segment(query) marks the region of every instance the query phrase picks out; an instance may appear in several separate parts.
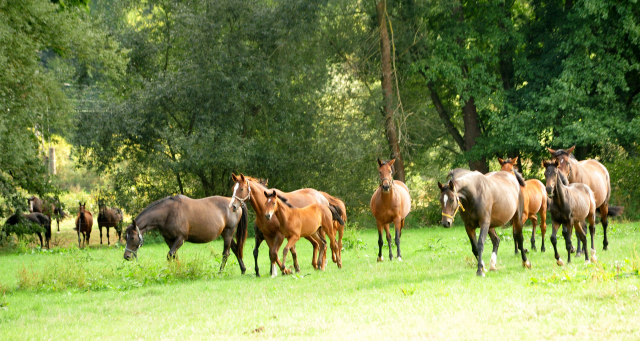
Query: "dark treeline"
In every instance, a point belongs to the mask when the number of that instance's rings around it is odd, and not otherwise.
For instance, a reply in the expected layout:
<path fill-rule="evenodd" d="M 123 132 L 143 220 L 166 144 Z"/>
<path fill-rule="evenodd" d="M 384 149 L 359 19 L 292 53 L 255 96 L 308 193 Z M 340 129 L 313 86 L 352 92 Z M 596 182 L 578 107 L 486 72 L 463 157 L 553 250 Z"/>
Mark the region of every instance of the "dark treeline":
<path fill-rule="evenodd" d="M 463 166 L 482 171 L 496 170 L 495 157 L 518 156 L 526 178 L 540 176 L 540 162 L 549 156 L 546 147 L 567 148 L 576 144 L 576 158 L 598 158 L 610 167 L 617 201 L 633 201 L 631 193 L 640 188 L 638 150 L 640 127 L 640 7 L 632 1 L 595 0 L 575 1 L 507 0 L 497 1 L 209 0 L 121 0 L 65 1 L 64 6 L 44 0 L 0 1 L 0 69 L 9 70 L 0 75 L 0 176 L 5 210 L 20 203 L 17 187 L 35 193 L 54 192 L 39 156 L 40 137 L 55 133 L 72 142 L 83 164 L 109 177 L 109 190 L 122 207 L 134 211 L 163 196 L 180 193 L 195 197 L 231 194 L 231 171 L 269 179 L 269 186 L 289 190 L 310 186 L 342 197 L 350 208 L 364 208 L 377 185 L 376 158 L 402 157 L 407 183 L 419 202 L 452 167 Z"/>

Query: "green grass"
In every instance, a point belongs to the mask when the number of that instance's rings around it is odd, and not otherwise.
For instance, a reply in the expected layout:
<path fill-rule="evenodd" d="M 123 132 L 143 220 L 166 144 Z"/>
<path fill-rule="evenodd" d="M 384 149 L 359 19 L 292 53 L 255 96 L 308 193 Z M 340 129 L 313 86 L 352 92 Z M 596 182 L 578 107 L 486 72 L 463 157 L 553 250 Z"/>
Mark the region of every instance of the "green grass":
<path fill-rule="evenodd" d="M 610 251 L 602 251 L 601 227 L 597 226 L 598 265 L 585 265 L 582 259 L 574 259 L 571 265 L 557 267 L 547 236 L 547 253 L 530 253 L 533 269 L 523 270 L 519 256 L 514 256 L 510 229 L 499 230 L 503 240 L 498 257 L 498 271 L 481 278 L 475 277 L 475 264 L 465 232 L 460 228 L 406 228 L 402 238 L 403 262 L 387 261 L 388 249 L 384 248 L 385 263 L 377 263 L 377 232 L 368 228 L 349 233 L 349 239 L 361 239 L 343 253 L 343 270 L 330 263 L 324 273 L 312 269 L 309 243 L 303 240 L 298 243 L 302 275 L 255 278 L 253 274 L 252 239 L 248 240 L 244 256 L 248 274 L 242 277 L 235 259 L 231 257 L 225 272 L 218 274 L 222 244 L 220 240 L 205 245 L 185 244 L 179 251 L 179 262 L 169 264 L 165 259 L 168 248 L 165 244 L 146 245 L 140 250 L 138 263 L 122 261 L 123 247 L 92 246 L 86 251 L 72 245 L 49 252 L 30 248 L 25 251 L 5 250 L 0 252 L 0 340 L 53 339 L 147 339 L 352 339 L 357 338 L 496 340 L 563 340 L 569 338 L 583 340 L 640 340 L 640 259 L 635 252 L 640 235 L 640 223 L 611 223 Z M 266 243 L 262 245 L 259 263 L 264 276 L 269 270 Z M 566 251 L 561 250 L 562 259 L 566 260 Z"/>

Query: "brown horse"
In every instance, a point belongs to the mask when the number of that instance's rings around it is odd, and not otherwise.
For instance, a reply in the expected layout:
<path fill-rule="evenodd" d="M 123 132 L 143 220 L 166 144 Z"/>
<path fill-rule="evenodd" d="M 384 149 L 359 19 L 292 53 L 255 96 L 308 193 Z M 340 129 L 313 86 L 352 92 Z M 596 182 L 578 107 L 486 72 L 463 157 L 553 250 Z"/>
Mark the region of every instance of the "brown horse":
<path fill-rule="evenodd" d="M 100 233 L 100 244 L 102 244 L 102 228 L 105 227 L 106 229 L 106 234 L 108 245 L 110 245 L 109 228 L 113 227 L 116 232 L 118 236 L 118 242 L 121 238 L 123 215 L 122 211 L 118 208 L 107 208 L 103 201 L 99 201 L 99 214 L 97 220 Z"/>
<path fill-rule="evenodd" d="M 333 219 L 343 223 L 343 221 L 336 211 L 323 204 L 314 204 L 301 208 L 295 208 L 288 202 L 286 198 L 277 195 L 276 190 L 272 190 L 271 192 L 263 191 L 266 199 L 265 206 L 266 209 L 265 216 L 268 221 L 275 215 L 278 219 L 281 233 L 287 238 L 287 243 L 283 250 L 283 256 L 281 266 L 281 270 L 285 275 L 292 272 L 285 267 L 287 253 L 291 250 L 293 259 L 297 258 L 295 247 L 296 242 L 302 237 L 306 237 L 315 236 L 320 243 L 320 254 L 319 258 L 313 257 L 314 268 L 319 268 L 325 271 L 326 245 L 326 241 L 317 234 L 321 228 L 330 238 L 330 246 L 334 253 L 338 257 L 337 262 L 338 269 L 342 267 L 341 259 L 339 258 L 333 225 Z M 295 261 L 295 272 L 301 272 Z M 276 269 L 272 269 L 272 276 L 275 277 Z M 271 267 L 275 266 L 274 262 Z"/>
<path fill-rule="evenodd" d="M 56 220 L 57 224 L 57 232 L 60 232 L 59 222 L 64 219 L 68 216 L 62 209 L 59 200 L 55 199 L 49 199 L 43 200 L 35 196 L 33 196 L 27 199 L 30 213 L 38 212 L 44 214 L 49 217 L 49 221 L 53 216 Z"/>
<path fill-rule="evenodd" d="M 143 233 L 157 228 L 170 249 L 167 256 L 169 260 L 175 259 L 177 250 L 186 242 L 195 243 L 208 243 L 222 235 L 224 240 L 223 258 L 221 263 L 220 272 L 224 269 L 231 249 L 237 258 L 242 274 L 244 274 L 246 269 L 242 259 L 243 249 L 247 234 L 247 211 L 244 205 L 232 208 L 232 199 L 227 197 L 215 196 L 199 199 L 192 199 L 183 195 L 176 195 L 159 200 L 149 205 L 140 213 L 136 217 L 126 229 L 126 245 L 124 258 L 128 260 L 133 256 L 137 259 L 137 252 L 143 244 Z M 236 241 L 232 240 L 235 232 Z"/>
<path fill-rule="evenodd" d="M 90 236 L 92 229 L 93 222 L 93 218 L 91 212 L 86 211 L 86 203 L 79 203 L 79 212 L 75 222 L 75 230 L 77 231 L 78 237 L 79 249 L 81 246 L 81 241 L 84 246 L 89 245 Z M 83 239 L 81 238 L 81 234 L 85 238 Z"/>
<path fill-rule="evenodd" d="M 338 198 L 334 197 L 327 193 L 322 191 L 318 191 L 328 200 L 330 206 L 336 210 L 342 221 L 342 223 L 334 219 L 333 224 L 335 233 L 337 233 L 338 252 L 337 256 L 332 249 L 332 259 L 334 263 L 337 261 L 337 258 L 341 258 L 342 242 L 344 231 L 345 224 L 347 220 L 346 211 L 346 207 L 343 201 Z M 320 236 L 324 237 L 322 231 Z"/>
<path fill-rule="evenodd" d="M 487 233 L 492 240 L 493 248 L 490 265 L 491 270 L 496 270 L 497 253 L 500 240 L 495 231 L 495 227 L 502 226 L 510 220 L 514 227 L 514 236 L 520 251 L 524 267 L 530 268 L 532 263 L 527 259 L 523 244 L 523 238 L 522 229 L 523 225 L 522 216 L 524 200 L 518 181 L 514 175 L 506 172 L 494 172 L 484 175 L 480 172 L 461 169 L 455 169 L 449 173 L 450 181 L 445 185 L 438 183 L 441 192 L 440 201 L 442 208 L 442 226 L 450 227 L 458 210 L 462 210 L 461 215 L 473 250 L 478 262 L 477 276 L 484 276 L 484 263 L 482 256 Z M 476 228 L 480 228 L 480 237 L 476 239 Z"/>
<path fill-rule="evenodd" d="M 387 242 L 389 247 L 389 261 L 393 258 L 390 230 L 390 223 L 394 223 L 395 233 L 395 242 L 397 249 L 397 259 L 401 261 L 400 239 L 406 216 L 409 214 L 411 207 L 411 200 L 407 186 L 402 182 L 397 180 L 393 180 L 393 166 L 395 159 L 388 161 L 383 161 L 377 159 L 380 182 L 379 186 L 372 196 L 370 204 L 370 209 L 376 220 L 379 238 L 378 240 L 379 250 L 377 262 L 383 261 L 382 250 L 383 243 L 382 234 L 383 229 L 385 230 Z"/>
<path fill-rule="evenodd" d="M 575 227 L 578 240 L 582 241 L 583 245 L 587 245 L 585 218 L 589 223 L 589 228 L 591 236 L 591 244 L 592 260 L 596 262 L 596 253 L 594 243 L 596 206 L 594 193 L 587 185 L 580 183 L 569 184 L 565 176 L 559 170 L 559 159 L 552 161 L 544 161 L 547 194 L 551 200 L 550 210 L 552 218 L 552 235 L 550 239 L 554 248 L 556 261 L 559 266 L 564 264 L 560 257 L 556 247 L 557 241 L 556 234 L 561 223 L 563 226 L 563 234 L 568 254 L 568 262 L 572 261 L 570 257 L 572 248 L 571 241 L 572 230 Z M 584 255 L 587 262 L 589 261 L 588 253 L 585 249 Z"/>
<path fill-rule="evenodd" d="M 552 162 L 557 159 L 559 162 L 558 170 L 568 179 L 569 184 L 576 183 L 581 183 L 585 184 L 593 191 L 597 208 L 600 213 L 604 234 L 603 249 L 607 251 L 609 242 L 607 236 L 608 216 L 618 216 L 623 213 L 624 207 L 618 206 L 609 206 L 609 202 L 611 194 L 610 178 L 607 169 L 599 162 L 593 159 L 580 161 L 576 160 L 572 153 L 575 149 L 575 145 L 566 150 L 559 149 L 555 150 L 548 148 L 548 150 L 553 156 Z M 578 241 L 578 251 L 580 251 L 580 241 Z"/>
<path fill-rule="evenodd" d="M 14 226 L 20 223 L 21 219 L 26 219 L 28 221 L 32 223 L 38 224 L 44 228 L 46 244 L 48 249 L 50 248 L 51 230 L 51 220 L 47 216 L 43 214 L 38 212 L 27 214 L 22 214 L 22 218 L 19 215 L 19 213 L 14 214 L 8 218 L 5 224 Z M 41 232 L 37 229 L 35 233 L 39 237 L 41 246 L 41 248 L 44 248 L 43 240 Z"/>
<path fill-rule="evenodd" d="M 540 214 L 541 225 L 540 223 L 542 239 L 541 252 L 545 252 L 545 238 L 547 226 L 546 223 L 547 208 L 546 191 L 544 184 L 540 181 L 536 179 L 524 180 L 521 174 L 514 169 L 518 158 L 512 158 L 505 159 L 497 158 L 501 166 L 501 171 L 506 171 L 515 175 L 520 184 L 524 199 L 523 220 L 523 225 L 527 219 L 531 220 L 533 228 L 532 229 L 531 244 L 532 250 L 536 251 L 535 238 L 536 226 L 538 219 L 536 214 Z M 522 185 L 523 180 L 526 185 Z M 516 254 L 518 249 L 516 244 Z"/>
<path fill-rule="evenodd" d="M 233 192 L 233 200 L 232 205 L 237 206 L 248 199 L 256 215 L 255 225 L 256 229 L 255 247 L 253 252 L 255 263 L 256 276 L 260 278 L 258 263 L 259 247 L 262 242 L 266 241 L 269 248 L 270 266 L 270 271 L 272 276 L 277 275 L 277 271 L 274 273 L 275 266 L 281 269 L 282 265 L 277 254 L 284 240 L 284 236 L 280 231 L 280 223 L 276 216 L 268 220 L 265 215 L 266 210 L 265 206 L 266 198 L 263 192 L 269 190 L 266 186 L 266 182 L 241 174 L 238 176 L 232 173 L 232 180 L 234 181 Z M 295 207 L 304 207 L 309 205 L 318 203 L 326 206 L 336 211 L 338 215 L 342 215 L 339 207 L 332 206 L 327 198 L 320 192 L 314 189 L 306 188 L 286 193 L 276 189 L 275 190 L 277 194 L 287 199 L 290 204 Z M 310 241 L 314 249 L 314 260 L 321 242 L 315 238 L 315 236 L 303 237 Z M 298 269 L 297 258 L 294 258 L 294 267 Z M 322 229 L 319 234 L 320 238 L 324 238 Z M 335 263 L 340 253 L 338 252 Z M 315 262 L 311 265 L 316 266 Z"/>

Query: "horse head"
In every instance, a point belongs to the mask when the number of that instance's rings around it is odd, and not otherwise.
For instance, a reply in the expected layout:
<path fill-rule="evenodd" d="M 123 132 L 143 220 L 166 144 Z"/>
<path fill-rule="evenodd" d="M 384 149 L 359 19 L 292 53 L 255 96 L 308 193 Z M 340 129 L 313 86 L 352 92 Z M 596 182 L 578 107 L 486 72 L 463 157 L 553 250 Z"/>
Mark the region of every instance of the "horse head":
<path fill-rule="evenodd" d="M 123 256 L 125 260 L 130 260 L 132 256 L 137 259 L 137 253 L 139 249 L 143 244 L 143 237 L 141 232 L 136 224 L 134 219 L 131 224 L 126 228 L 126 244 L 125 251 Z"/>
<path fill-rule="evenodd" d="M 548 151 L 553 155 L 552 161 L 558 160 L 558 164 L 557 169 L 567 178 L 569 178 L 571 171 L 571 159 L 573 159 L 572 153 L 575 149 L 575 145 L 570 148 L 566 150 L 561 149 L 555 150 L 548 148 Z"/>
<path fill-rule="evenodd" d="M 242 206 L 246 200 L 250 199 L 251 189 L 249 185 L 248 180 L 242 173 L 238 176 L 232 173 L 232 179 L 234 182 L 233 193 L 229 207 L 231 208 L 233 212 L 236 212 L 238 208 Z"/>
<path fill-rule="evenodd" d="M 377 158 L 380 184 L 384 193 L 388 193 L 393 185 L 393 173 L 394 169 L 393 166 L 395 159 L 387 161 L 383 161 Z"/>
<path fill-rule="evenodd" d="M 460 201 L 453 179 L 452 179 L 446 184 L 438 183 L 441 192 L 439 200 L 442 206 L 442 218 L 441 222 L 442 226 L 447 228 L 452 226 L 454 218 L 459 208 L 464 210 Z"/>
<path fill-rule="evenodd" d="M 265 219 L 270 220 L 273 216 L 275 212 L 278 208 L 278 198 L 277 194 L 275 190 L 272 190 L 272 192 L 263 191 L 266 198 L 265 209 Z"/>
<path fill-rule="evenodd" d="M 568 181 L 564 174 L 563 175 L 560 169 L 560 162 L 558 158 L 550 161 L 543 161 L 543 166 L 545 169 L 545 175 L 546 183 L 545 183 L 547 194 L 550 199 L 554 197 L 555 193 L 554 192 L 559 179 L 565 186 L 568 185 Z"/>

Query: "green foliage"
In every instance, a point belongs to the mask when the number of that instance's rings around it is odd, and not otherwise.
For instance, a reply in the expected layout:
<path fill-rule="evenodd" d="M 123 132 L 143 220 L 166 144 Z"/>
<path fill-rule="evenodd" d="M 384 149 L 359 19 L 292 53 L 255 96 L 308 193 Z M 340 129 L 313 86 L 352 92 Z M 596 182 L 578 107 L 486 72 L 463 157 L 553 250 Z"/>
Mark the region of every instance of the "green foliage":
<path fill-rule="evenodd" d="M 357 221 L 354 223 L 350 222 L 346 222 L 345 228 L 342 240 L 343 250 L 360 250 L 366 248 L 366 245 L 361 236 L 359 232 L 361 228 Z"/>
<path fill-rule="evenodd" d="M 606 164 L 611 179 L 612 195 L 610 201 L 610 206 L 624 206 L 624 216 L 635 221 L 640 218 L 640 199 L 637 194 L 640 193 L 640 158 L 636 158 L 622 159 L 612 163 Z"/>

